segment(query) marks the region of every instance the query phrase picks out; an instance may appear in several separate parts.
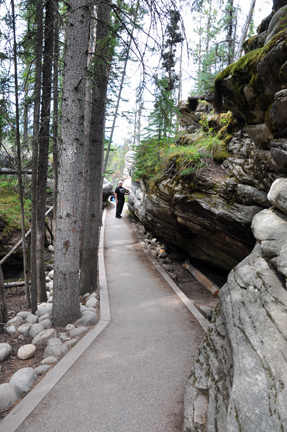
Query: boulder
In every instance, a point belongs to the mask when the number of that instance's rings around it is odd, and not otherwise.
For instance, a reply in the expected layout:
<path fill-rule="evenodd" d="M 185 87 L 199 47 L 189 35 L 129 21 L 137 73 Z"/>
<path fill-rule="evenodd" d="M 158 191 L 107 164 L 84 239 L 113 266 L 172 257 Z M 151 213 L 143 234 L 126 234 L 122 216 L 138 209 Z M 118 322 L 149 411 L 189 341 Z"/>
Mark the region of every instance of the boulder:
<path fill-rule="evenodd" d="M 37 324 L 33 324 L 30 328 L 29 331 L 29 335 L 33 338 L 35 338 L 35 336 L 42 332 L 45 328 L 42 323 L 35 323 Z"/>
<path fill-rule="evenodd" d="M 6 327 L 6 329 L 5 329 L 8 334 L 13 334 L 17 332 L 15 331 L 17 331 L 15 326 L 11 325 L 11 326 Z"/>
<path fill-rule="evenodd" d="M 22 324 L 23 324 L 24 321 L 23 320 L 20 316 L 17 316 L 7 321 L 6 326 L 6 327 L 13 326 L 17 329 L 18 329 L 18 327 Z"/>
<path fill-rule="evenodd" d="M 41 365 L 35 368 L 34 371 L 37 375 L 41 375 L 48 371 L 49 370 L 51 366 L 50 365 L 46 365 L 44 364 L 42 365 Z"/>
<path fill-rule="evenodd" d="M 93 307 L 93 308 L 97 306 L 98 302 L 97 298 L 95 297 L 93 297 L 89 299 L 86 302 L 86 306 L 87 308 L 92 307 Z"/>
<path fill-rule="evenodd" d="M 0 362 L 2 362 L 8 358 L 12 352 L 12 348 L 9 344 L 5 343 L 0 343 Z"/>
<path fill-rule="evenodd" d="M 14 385 L 10 383 L 5 383 L 0 385 L 0 412 L 2 412 L 8 410 L 19 399 L 18 394 Z"/>
<path fill-rule="evenodd" d="M 48 342 L 49 339 L 57 337 L 56 336 L 56 332 L 55 330 L 51 328 L 51 329 L 44 330 L 35 336 L 33 340 L 32 339 L 32 344 L 34 344 L 37 348 L 42 346 L 46 346 Z"/>
<path fill-rule="evenodd" d="M 281 139 L 277 139 L 272 141 L 271 144 L 271 154 L 274 161 L 278 170 L 285 170 L 287 166 L 287 141 L 286 137 Z"/>
<path fill-rule="evenodd" d="M 32 325 L 31 323 L 26 323 L 22 324 L 18 329 L 18 332 L 23 335 L 26 335 L 29 331 Z"/>
<path fill-rule="evenodd" d="M 265 147 L 269 148 L 270 146 L 271 141 L 273 140 L 273 136 L 267 125 L 265 123 L 261 123 L 263 124 L 249 125 L 246 128 L 247 133 L 252 140 L 254 141 L 257 146 L 265 148 Z"/>
<path fill-rule="evenodd" d="M 285 178 L 278 178 L 272 185 L 270 190 L 268 194 L 268 198 L 271 203 L 277 208 L 282 211 L 282 212 L 287 213 L 287 179 Z"/>
<path fill-rule="evenodd" d="M 50 306 L 44 305 L 46 306 L 39 307 L 35 314 L 39 317 L 44 315 L 46 314 L 50 314 L 48 315 L 52 316 L 52 310 L 53 310 L 52 306 Z"/>
<path fill-rule="evenodd" d="M 15 373 L 12 376 L 10 380 L 10 384 L 13 384 L 19 397 L 23 394 L 27 393 L 31 387 L 36 377 L 36 375 L 33 369 L 34 368 L 27 367 L 29 368 L 23 368 L 19 370 Z"/>
<path fill-rule="evenodd" d="M 71 337 L 75 337 L 80 335 L 88 331 L 89 330 L 85 327 L 80 327 L 76 328 L 70 331 L 70 335 Z"/>
<path fill-rule="evenodd" d="M 16 316 L 20 316 L 24 321 L 26 318 L 30 313 L 29 311 L 21 311 L 19 312 L 18 312 Z"/>
<path fill-rule="evenodd" d="M 25 319 L 25 320 L 27 323 L 36 324 L 38 321 L 38 316 L 35 315 L 30 313 L 30 314 L 27 315 Z"/>
<path fill-rule="evenodd" d="M 55 363 L 59 360 L 56 357 L 52 356 L 44 358 L 41 362 L 41 365 L 46 365 Z"/>
<path fill-rule="evenodd" d="M 48 276 L 50 279 L 54 279 L 54 269 L 52 269 L 48 274 Z"/>
<path fill-rule="evenodd" d="M 22 360 L 25 360 L 29 358 L 33 357 L 36 351 L 36 346 L 32 344 L 26 344 L 28 345 L 24 345 L 19 348 L 17 354 L 18 358 Z"/>
<path fill-rule="evenodd" d="M 45 358 L 53 356 L 54 357 L 58 357 L 62 355 L 67 349 L 67 346 L 63 344 L 63 342 L 58 338 L 52 338 L 50 339 L 49 340 L 47 346 L 45 349 L 43 356 Z"/>
<path fill-rule="evenodd" d="M 91 326 L 95 325 L 98 321 L 97 315 L 93 312 L 89 311 L 86 311 L 80 319 L 76 321 L 75 325 L 79 327 L 82 327 Z M 70 333 L 71 335 L 71 332 Z"/>
<path fill-rule="evenodd" d="M 42 320 L 40 323 L 43 327 L 45 329 L 50 329 L 52 327 L 52 323 L 51 319 L 44 319 L 46 320 Z"/>
<path fill-rule="evenodd" d="M 51 315 L 47 314 L 43 314 L 45 315 L 40 316 L 38 322 L 40 323 L 45 320 L 47 319 L 51 319 Z"/>

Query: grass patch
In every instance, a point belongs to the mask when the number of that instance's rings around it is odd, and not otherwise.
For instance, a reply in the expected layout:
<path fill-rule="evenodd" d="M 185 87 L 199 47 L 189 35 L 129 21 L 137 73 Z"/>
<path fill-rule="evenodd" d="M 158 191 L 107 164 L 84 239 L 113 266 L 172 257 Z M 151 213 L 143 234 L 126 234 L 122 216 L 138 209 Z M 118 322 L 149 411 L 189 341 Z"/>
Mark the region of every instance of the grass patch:
<path fill-rule="evenodd" d="M 0 241 L 11 234 L 16 230 L 21 229 L 21 213 L 19 195 L 17 191 L 16 193 L 15 186 L 12 182 L 2 181 L 0 184 Z M 31 203 L 27 198 L 24 202 L 25 216 L 26 224 L 26 228 L 28 228 L 28 222 L 30 217 L 30 213 Z"/>
<path fill-rule="evenodd" d="M 208 157 L 220 162 L 229 156 L 225 142 L 217 137 L 202 131 L 199 133 L 191 135 L 187 134 L 179 136 L 176 140 L 172 139 L 162 140 L 150 140 L 142 142 L 140 146 L 136 147 L 135 168 L 133 174 L 133 181 L 146 180 L 151 183 L 156 183 L 157 181 L 166 177 L 181 178 L 193 177 L 197 169 L 202 168 L 205 164 Z"/>

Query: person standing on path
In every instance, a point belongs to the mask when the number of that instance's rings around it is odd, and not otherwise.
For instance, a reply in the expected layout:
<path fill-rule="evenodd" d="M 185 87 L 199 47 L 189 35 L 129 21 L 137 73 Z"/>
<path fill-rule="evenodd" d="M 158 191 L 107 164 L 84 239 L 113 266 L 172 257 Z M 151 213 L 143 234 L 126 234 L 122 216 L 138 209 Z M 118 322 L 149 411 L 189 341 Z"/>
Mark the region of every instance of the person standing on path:
<path fill-rule="evenodd" d="M 123 182 L 121 181 L 119 181 L 119 186 L 115 189 L 116 207 L 116 218 L 122 218 L 121 214 L 122 212 L 125 200 L 125 195 L 129 195 L 130 194 L 123 186 Z"/>

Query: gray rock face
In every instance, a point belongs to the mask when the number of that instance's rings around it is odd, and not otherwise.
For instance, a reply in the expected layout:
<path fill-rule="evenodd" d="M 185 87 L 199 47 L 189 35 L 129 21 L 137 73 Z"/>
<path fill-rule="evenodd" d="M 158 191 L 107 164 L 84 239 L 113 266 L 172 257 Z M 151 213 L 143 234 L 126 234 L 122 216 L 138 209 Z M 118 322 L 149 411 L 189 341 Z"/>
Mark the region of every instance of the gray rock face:
<path fill-rule="evenodd" d="M 286 21 L 287 16 L 287 12 L 286 7 L 281 7 L 274 15 L 271 20 L 268 28 L 268 32 L 266 40 L 265 44 L 266 43 L 268 43 L 272 38 L 274 36 L 282 30 Z M 284 1 L 280 2 L 283 3 L 283 2 Z"/>
<path fill-rule="evenodd" d="M 14 373 L 10 380 L 10 384 L 13 384 L 19 397 L 23 394 L 27 393 L 31 387 L 36 377 L 36 375 L 33 369 L 31 368 L 23 368 Z"/>
<path fill-rule="evenodd" d="M 109 197 L 110 196 L 112 191 L 113 191 L 113 187 L 111 183 L 105 178 L 103 180 L 103 201 L 106 201 Z"/>
<path fill-rule="evenodd" d="M 252 228 L 257 243 L 251 254 L 231 271 L 226 284 L 219 292 L 219 307 L 215 310 L 212 323 L 200 348 L 185 394 L 185 409 L 184 432 L 198 431 L 215 432 L 256 432 L 260 431 L 271 432 L 285 430 L 287 424 L 286 395 L 287 389 L 286 358 L 285 353 L 287 349 L 287 293 L 286 289 L 287 263 L 287 214 L 275 209 L 267 209 L 253 217 Z M 276 204 L 276 194 L 271 193 Z"/>
<path fill-rule="evenodd" d="M 0 362 L 2 362 L 7 358 L 9 357 L 12 352 L 12 348 L 9 344 L 5 343 L 0 343 Z"/>
<path fill-rule="evenodd" d="M 9 383 L 5 383 L 0 385 L 0 412 L 8 410 L 18 399 L 19 398 L 14 385 Z"/>

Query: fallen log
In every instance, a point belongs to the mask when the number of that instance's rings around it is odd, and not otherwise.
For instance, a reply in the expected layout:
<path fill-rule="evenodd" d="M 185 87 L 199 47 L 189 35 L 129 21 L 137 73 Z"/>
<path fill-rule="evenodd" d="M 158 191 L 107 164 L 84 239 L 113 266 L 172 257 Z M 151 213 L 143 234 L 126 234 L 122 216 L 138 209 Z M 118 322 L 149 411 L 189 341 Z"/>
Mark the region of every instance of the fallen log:
<path fill-rule="evenodd" d="M 25 281 L 21 281 L 17 282 L 14 282 L 4 283 L 4 288 L 9 288 L 23 286 L 25 285 Z M 29 285 L 31 285 L 31 283 L 29 280 Z"/>
<path fill-rule="evenodd" d="M 217 297 L 219 293 L 220 289 L 217 285 L 212 282 L 198 270 L 194 267 L 193 267 L 189 261 L 190 260 L 186 260 L 182 267 L 189 271 L 195 278 L 195 279 L 203 285 L 213 296 Z"/>
<path fill-rule="evenodd" d="M 9 168 L 0 168 L 0 176 L 1 174 L 10 175 L 16 175 L 18 174 L 18 170 L 13 169 Z M 21 170 L 21 173 L 24 174 L 30 174 L 31 176 L 32 172 L 31 170 Z"/>

